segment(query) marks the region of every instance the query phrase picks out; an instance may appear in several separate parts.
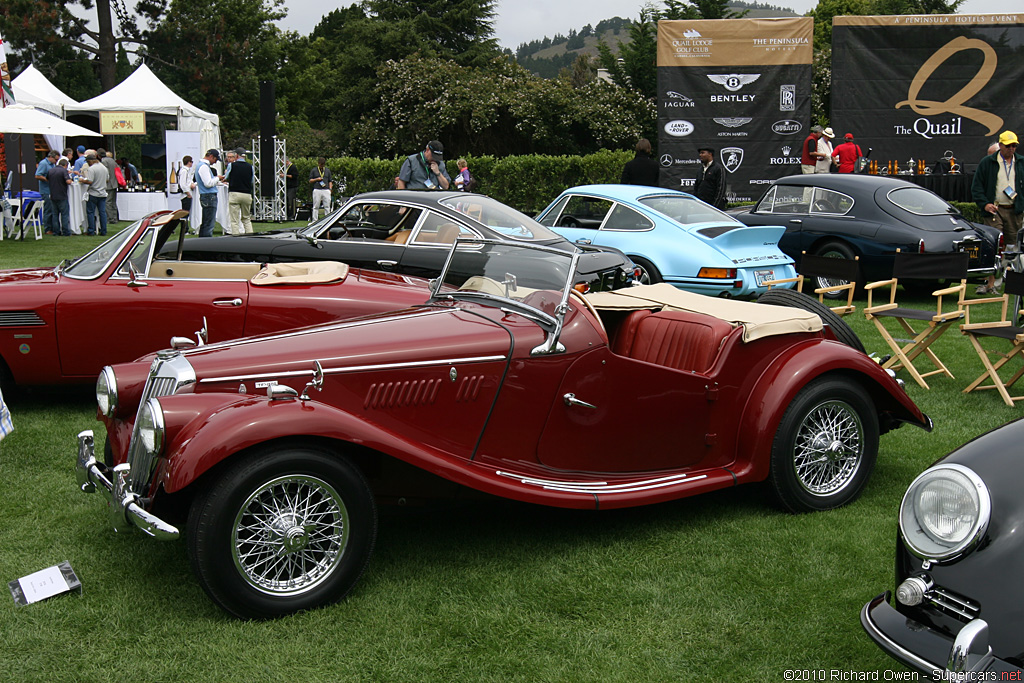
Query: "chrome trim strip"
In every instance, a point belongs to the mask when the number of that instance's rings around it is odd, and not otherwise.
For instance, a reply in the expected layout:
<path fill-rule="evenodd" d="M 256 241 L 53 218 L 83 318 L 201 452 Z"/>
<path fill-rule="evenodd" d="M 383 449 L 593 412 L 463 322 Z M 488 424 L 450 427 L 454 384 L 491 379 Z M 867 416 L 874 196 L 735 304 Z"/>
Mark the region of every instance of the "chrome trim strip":
<path fill-rule="evenodd" d="M 438 314 L 452 313 L 454 309 L 430 309 L 418 313 L 374 318 L 345 321 L 333 324 L 297 330 L 291 330 L 270 336 L 250 337 L 212 343 L 192 349 L 181 351 L 184 355 L 212 349 L 234 347 L 248 344 L 280 339 L 291 338 L 317 333 L 367 325 L 388 321 L 402 319 L 409 319 Z"/>
<path fill-rule="evenodd" d="M 625 484 L 610 484 L 606 482 L 580 482 L 549 480 L 522 476 L 498 470 L 494 473 L 500 476 L 516 479 L 521 483 L 539 486 L 544 489 L 585 494 L 599 494 L 624 493 L 665 487 L 705 479 L 708 474 L 694 476 L 682 474 L 649 479 Z"/>
<path fill-rule="evenodd" d="M 332 368 L 323 370 L 324 375 L 375 370 L 408 368 L 495 361 L 508 359 L 503 355 L 486 356 L 434 360 L 426 361 L 413 361 L 398 363 L 380 364 Z M 289 377 L 309 375 L 311 370 L 307 369 L 274 373 L 268 373 L 204 378 L 199 380 L 200 384 L 225 381 L 242 381 L 268 377 Z M 312 364 L 313 360 L 307 360 L 305 364 Z"/>
<path fill-rule="evenodd" d="M 880 630 L 871 617 L 870 608 L 874 600 L 865 604 L 861 611 L 861 621 L 864 628 L 873 639 L 884 644 L 886 648 L 897 654 L 899 658 L 922 671 L 942 671 L 944 667 L 928 661 L 903 647 Z"/>

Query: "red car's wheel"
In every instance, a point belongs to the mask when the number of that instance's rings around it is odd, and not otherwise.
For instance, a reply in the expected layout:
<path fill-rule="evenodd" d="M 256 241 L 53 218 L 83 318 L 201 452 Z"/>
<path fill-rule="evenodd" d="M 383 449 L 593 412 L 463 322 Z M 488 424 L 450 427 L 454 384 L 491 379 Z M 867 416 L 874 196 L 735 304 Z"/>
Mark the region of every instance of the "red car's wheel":
<path fill-rule="evenodd" d="M 832 509 L 848 504 L 859 496 L 870 477 L 877 455 L 879 436 L 878 418 L 871 399 L 860 385 L 844 379 L 822 378 L 807 385 L 798 393 L 781 420 L 772 446 L 770 481 L 779 500 L 789 511 L 802 512 Z"/>
<path fill-rule="evenodd" d="M 334 602 L 344 597 L 362 574 L 368 562 L 376 536 L 376 510 L 373 497 L 360 471 L 346 460 L 313 448 L 289 448 L 254 454 L 229 469 L 192 503 L 188 524 L 189 553 L 196 576 L 212 599 L 233 615 L 248 619 L 272 618 Z"/>

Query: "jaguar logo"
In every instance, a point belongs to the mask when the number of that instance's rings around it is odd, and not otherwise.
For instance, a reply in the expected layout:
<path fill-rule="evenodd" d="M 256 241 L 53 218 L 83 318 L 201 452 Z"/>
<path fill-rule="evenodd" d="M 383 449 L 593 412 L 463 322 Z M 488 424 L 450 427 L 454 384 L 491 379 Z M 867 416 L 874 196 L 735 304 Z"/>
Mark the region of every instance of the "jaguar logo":
<path fill-rule="evenodd" d="M 739 168 L 742 163 L 744 155 L 744 149 L 736 147 L 728 147 L 722 149 L 720 153 L 720 157 L 723 165 L 728 172 L 733 173 Z"/>
<path fill-rule="evenodd" d="M 744 86 L 752 83 L 756 81 L 760 78 L 760 74 L 707 74 L 707 78 L 713 82 L 721 85 L 731 92 L 735 92 L 739 90 Z"/>
<path fill-rule="evenodd" d="M 694 130 L 693 124 L 688 121 L 682 120 L 674 120 L 665 124 L 664 129 L 667 134 L 676 137 L 684 137 L 690 135 Z"/>
<path fill-rule="evenodd" d="M 988 135 L 995 135 L 1003 126 L 1004 120 L 993 113 L 970 107 L 964 106 L 968 100 L 982 90 L 990 81 L 995 72 L 998 60 L 994 49 L 987 43 L 979 39 L 972 39 L 961 36 L 955 38 L 939 49 L 922 65 L 910 84 L 907 99 L 896 104 L 896 110 L 908 105 L 914 112 L 924 116 L 938 115 L 949 113 L 970 119 L 988 127 Z M 944 102 L 918 99 L 921 89 L 938 68 L 955 54 L 967 50 L 979 50 L 983 57 L 983 63 L 971 81 Z"/>

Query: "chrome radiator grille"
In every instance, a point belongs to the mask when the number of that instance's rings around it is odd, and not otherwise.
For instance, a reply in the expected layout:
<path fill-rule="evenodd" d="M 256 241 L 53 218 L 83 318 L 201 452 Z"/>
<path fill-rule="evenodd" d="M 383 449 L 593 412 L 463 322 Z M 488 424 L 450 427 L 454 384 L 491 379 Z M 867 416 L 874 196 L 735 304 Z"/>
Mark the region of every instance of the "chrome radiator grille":
<path fill-rule="evenodd" d="M 194 384 L 196 380 L 195 374 L 189 362 L 177 351 L 160 351 L 151 366 L 149 376 L 137 412 L 127 459 L 131 466 L 130 475 L 131 490 L 141 496 L 147 496 L 156 463 L 155 458 L 146 453 L 139 437 L 139 420 L 142 411 L 150 399 L 174 394 L 182 387 Z"/>

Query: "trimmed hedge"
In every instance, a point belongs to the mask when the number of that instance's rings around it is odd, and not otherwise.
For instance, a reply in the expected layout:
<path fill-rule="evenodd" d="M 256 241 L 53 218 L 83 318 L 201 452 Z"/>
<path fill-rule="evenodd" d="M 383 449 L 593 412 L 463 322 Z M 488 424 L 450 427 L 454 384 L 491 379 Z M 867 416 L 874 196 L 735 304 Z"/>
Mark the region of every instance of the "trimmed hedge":
<path fill-rule="evenodd" d="M 492 156 L 466 157 L 471 172 L 478 182 L 477 191 L 490 196 L 529 215 L 534 215 L 546 207 L 556 196 L 569 187 L 586 184 L 615 183 L 619 181 L 624 164 L 633 158 L 634 152 L 601 150 L 593 154 L 582 156 L 525 155 L 496 158 Z M 388 189 L 398 174 L 405 157 L 387 160 L 341 157 L 327 159 L 327 165 L 338 182 L 343 176 L 346 181 L 345 196 Z M 316 164 L 315 158 L 292 158 L 299 169 L 298 201 L 311 202 L 311 190 L 307 178 Z M 968 220 L 980 222 L 980 211 L 974 203 L 952 202 Z M 451 177 L 458 172 L 455 159 L 447 159 L 445 163 Z"/>
<path fill-rule="evenodd" d="M 492 197 L 529 215 L 536 214 L 566 188 L 577 185 L 597 183 L 615 183 L 619 181 L 624 164 L 633 158 L 633 151 L 602 150 L 594 154 L 583 156 L 550 156 L 544 155 L 512 156 L 497 158 L 492 156 L 466 157 L 470 171 L 478 182 L 478 191 Z M 327 164 L 335 178 L 335 187 L 343 176 L 346 183 L 345 196 L 387 189 L 398 174 L 405 157 L 388 160 L 341 157 L 328 159 Z M 311 201 L 311 191 L 307 178 L 316 164 L 315 158 L 291 158 L 299 170 L 298 202 Z M 445 164 L 451 177 L 458 172 L 455 159 L 446 159 Z"/>

